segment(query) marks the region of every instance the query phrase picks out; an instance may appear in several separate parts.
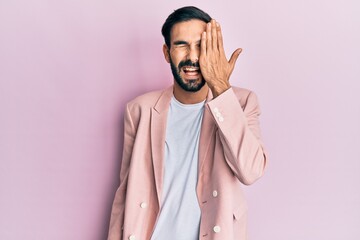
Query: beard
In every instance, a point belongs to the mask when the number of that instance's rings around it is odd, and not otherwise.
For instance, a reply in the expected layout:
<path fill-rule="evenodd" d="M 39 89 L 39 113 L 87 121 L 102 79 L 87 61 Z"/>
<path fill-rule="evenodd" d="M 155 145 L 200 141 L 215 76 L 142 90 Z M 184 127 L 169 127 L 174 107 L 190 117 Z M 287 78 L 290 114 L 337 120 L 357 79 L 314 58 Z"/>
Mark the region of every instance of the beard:
<path fill-rule="evenodd" d="M 196 92 L 198 91 L 205 85 L 206 81 L 202 78 L 201 82 L 198 82 L 198 78 L 188 80 L 187 82 L 180 76 L 180 72 L 182 67 L 186 66 L 199 67 L 199 63 L 197 62 L 193 63 L 191 60 L 181 61 L 178 65 L 178 67 L 176 67 L 171 58 L 170 56 L 170 62 L 172 73 L 174 77 L 175 80 L 182 89 L 189 92 Z"/>

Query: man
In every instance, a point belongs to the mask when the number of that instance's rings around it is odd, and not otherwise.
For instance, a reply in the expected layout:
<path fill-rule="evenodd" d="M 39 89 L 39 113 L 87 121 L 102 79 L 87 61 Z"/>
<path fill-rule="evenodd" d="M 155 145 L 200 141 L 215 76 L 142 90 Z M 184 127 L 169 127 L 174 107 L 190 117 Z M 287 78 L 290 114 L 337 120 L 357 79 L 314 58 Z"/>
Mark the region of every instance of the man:
<path fill-rule="evenodd" d="M 166 61 L 170 64 L 174 79 L 174 85 L 162 91 L 151 92 L 136 98 L 127 104 L 125 115 L 124 146 L 120 178 L 120 185 L 116 193 L 113 205 L 108 240 L 126 239 L 133 240 L 190 240 L 201 239 L 242 240 L 247 238 L 246 225 L 247 208 L 240 184 L 250 185 L 262 176 L 265 167 L 266 157 L 260 138 L 260 132 L 258 118 L 260 111 L 255 94 L 246 89 L 231 87 L 229 79 L 241 50 L 237 49 L 228 61 L 225 55 L 220 25 L 206 13 L 196 7 L 184 7 L 173 12 L 163 24 L 162 33 L 165 39 L 163 50 Z"/>

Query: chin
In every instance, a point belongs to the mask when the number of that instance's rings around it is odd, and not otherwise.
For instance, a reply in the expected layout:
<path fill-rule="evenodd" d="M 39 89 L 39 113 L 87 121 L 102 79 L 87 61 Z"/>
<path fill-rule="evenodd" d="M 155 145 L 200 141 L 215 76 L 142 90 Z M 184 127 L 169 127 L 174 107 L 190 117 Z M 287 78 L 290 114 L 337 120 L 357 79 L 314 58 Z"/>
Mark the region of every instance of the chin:
<path fill-rule="evenodd" d="M 184 90 L 188 92 L 197 92 L 203 88 L 203 87 L 206 83 L 203 79 L 199 78 L 197 79 L 189 79 L 183 80 L 183 78 L 181 82 L 178 82 L 177 80 L 177 84 Z"/>

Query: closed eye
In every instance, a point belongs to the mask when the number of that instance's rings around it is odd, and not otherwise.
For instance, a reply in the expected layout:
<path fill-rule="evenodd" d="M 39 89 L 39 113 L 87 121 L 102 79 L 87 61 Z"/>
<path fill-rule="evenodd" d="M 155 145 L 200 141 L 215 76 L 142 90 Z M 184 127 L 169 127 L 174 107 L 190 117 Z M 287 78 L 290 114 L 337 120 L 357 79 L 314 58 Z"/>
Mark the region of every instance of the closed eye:
<path fill-rule="evenodd" d="M 178 41 L 175 41 L 173 44 L 176 46 L 184 46 L 189 44 L 185 41 L 180 41 L 182 40 Z"/>

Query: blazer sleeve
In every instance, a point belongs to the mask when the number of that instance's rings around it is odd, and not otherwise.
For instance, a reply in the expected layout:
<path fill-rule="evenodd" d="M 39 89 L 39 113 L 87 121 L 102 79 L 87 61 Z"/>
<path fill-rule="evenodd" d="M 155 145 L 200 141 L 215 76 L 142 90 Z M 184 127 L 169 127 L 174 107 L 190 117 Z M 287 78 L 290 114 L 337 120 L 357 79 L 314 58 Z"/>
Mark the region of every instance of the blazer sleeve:
<path fill-rule="evenodd" d="M 217 133 L 223 147 L 225 158 L 227 163 L 234 173 L 237 178 L 245 185 L 250 185 L 263 175 L 267 157 L 261 139 L 259 121 L 260 109 L 256 95 L 250 91 L 242 107 L 239 100 L 235 94 L 233 88 L 230 88 L 214 99 L 207 103 L 207 106 L 214 118 L 218 127 L 218 131 Z"/>
<path fill-rule="evenodd" d="M 131 157 L 136 133 L 129 109 L 129 104 L 127 104 L 124 119 L 124 141 L 122 158 L 120 174 L 120 184 L 116 192 L 113 203 L 112 208 L 108 236 L 108 240 L 122 240 L 123 238 L 122 230 L 124 221 L 124 215 L 126 194 L 129 170 Z"/>

